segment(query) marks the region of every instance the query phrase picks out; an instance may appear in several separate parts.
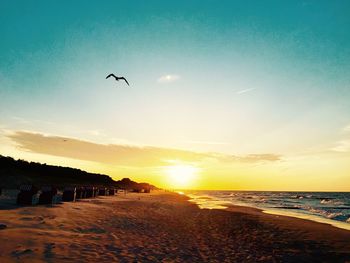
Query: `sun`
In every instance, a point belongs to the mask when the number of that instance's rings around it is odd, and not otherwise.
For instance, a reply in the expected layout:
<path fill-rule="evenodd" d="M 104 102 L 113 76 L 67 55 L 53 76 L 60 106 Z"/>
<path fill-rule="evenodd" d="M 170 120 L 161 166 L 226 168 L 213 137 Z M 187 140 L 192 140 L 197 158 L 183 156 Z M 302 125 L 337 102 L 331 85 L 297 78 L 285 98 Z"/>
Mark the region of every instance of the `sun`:
<path fill-rule="evenodd" d="M 197 167 L 190 165 L 186 165 L 176 164 L 178 165 L 174 165 L 165 167 L 165 172 L 168 177 L 169 183 L 172 187 L 178 189 L 191 187 L 195 178 L 197 177 L 199 169 Z"/>

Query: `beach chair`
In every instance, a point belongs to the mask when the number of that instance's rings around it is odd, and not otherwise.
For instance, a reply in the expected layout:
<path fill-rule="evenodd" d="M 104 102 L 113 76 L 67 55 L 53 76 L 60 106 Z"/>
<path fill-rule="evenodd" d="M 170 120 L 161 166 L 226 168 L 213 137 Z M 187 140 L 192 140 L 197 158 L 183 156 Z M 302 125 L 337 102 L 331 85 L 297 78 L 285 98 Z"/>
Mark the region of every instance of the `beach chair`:
<path fill-rule="evenodd" d="M 20 192 L 18 193 L 16 203 L 19 205 L 33 205 L 33 196 L 37 194 L 38 190 L 35 186 L 29 184 L 25 184 L 20 186 Z"/>
<path fill-rule="evenodd" d="M 86 198 L 86 187 L 82 187 L 81 197 L 82 199 Z"/>
<path fill-rule="evenodd" d="M 85 197 L 88 198 L 92 198 L 94 197 L 95 187 L 89 186 L 87 187 L 86 188 L 86 192 Z"/>
<path fill-rule="evenodd" d="M 76 187 L 65 187 L 63 192 L 62 199 L 63 202 L 69 202 L 73 201 L 74 202 L 76 198 Z"/>
<path fill-rule="evenodd" d="M 99 193 L 99 191 L 98 187 L 94 187 L 94 197 L 98 197 Z"/>
<path fill-rule="evenodd" d="M 109 195 L 111 196 L 115 195 L 115 188 L 109 188 Z"/>
<path fill-rule="evenodd" d="M 83 189 L 82 187 L 81 187 L 77 187 L 76 190 L 76 199 L 80 199 L 84 197 L 82 197 Z"/>
<path fill-rule="evenodd" d="M 108 195 L 108 191 L 107 188 L 103 187 L 101 188 L 99 188 L 99 194 L 100 196 L 104 196 Z"/>
<path fill-rule="evenodd" d="M 41 193 L 39 197 L 39 204 L 53 204 L 54 202 L 54 198 L 57 194 L 57 188 L 50 186 L 43 186 L 41 189 Z"/>

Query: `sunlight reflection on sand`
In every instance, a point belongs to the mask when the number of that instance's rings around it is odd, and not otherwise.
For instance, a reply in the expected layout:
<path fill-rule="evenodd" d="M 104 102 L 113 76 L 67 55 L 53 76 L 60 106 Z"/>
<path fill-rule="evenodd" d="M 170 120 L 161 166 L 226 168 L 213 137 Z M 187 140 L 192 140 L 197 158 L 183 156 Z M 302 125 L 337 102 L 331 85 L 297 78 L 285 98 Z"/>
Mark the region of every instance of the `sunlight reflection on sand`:
<path fill-rule="evenodd" d="M 202 209 L 227 209 L 228 206 L 233 204 L 231 202 L 216 199 L 210 196 L 204 195 L 199 196 L 197 195 L 187 194 L 187 196 L 191 198 L 189 201 L 196 204 Z"/>

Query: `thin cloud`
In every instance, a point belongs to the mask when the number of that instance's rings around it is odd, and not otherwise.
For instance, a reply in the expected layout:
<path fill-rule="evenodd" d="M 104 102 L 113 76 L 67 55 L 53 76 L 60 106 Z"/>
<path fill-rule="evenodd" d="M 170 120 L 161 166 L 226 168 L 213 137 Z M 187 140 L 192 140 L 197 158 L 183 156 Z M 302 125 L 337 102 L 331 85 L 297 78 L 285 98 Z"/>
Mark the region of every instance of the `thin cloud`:
<path fill-rule="evenodd" d="M 350 140 L 340 140 L 342 141 L 338 141 L 336 146 L 331 149 L 332 151 L 339 152 L 350 152 Z"/>
<path fill-rule="evenodd" d="M 6 135 L 17 144 L 23 150 L 37 153 L 89 161 L 97 162 L 122 166 L 137 167 L 151 167 L 168 165 L 170 160 L 177 160 L 185 162 L 202 162 L 206 160 L 211 159 L 224 163 L 233 163 L 238 162 L 253 163 L 270 162 L 279 161 L 281 157 L 275 154 L 251 154 L 244 156 L 240 156 L 217 153 L 207 153 L 190 151 L 170 148 L 166 148 L 147 146 L 141 146 L 114 144 L 100 144 L 77 139 L 58 136 L 54 136 L 22 131 L 19 131 Z"/>
<path fill-rule="evenodd" d="M 88 130 L 87 133 L 94 136 L 104 136 L 103 130 Z"/>
<path fill-rule="evenodd" d="M 246 88 L 248 89 L 244 89 L 236 92 L 236 94 L 242 94 L 250 92 L 256 89 L 257 88 Z"/>
<path fill-rule="evenodd" d="M 158 78 L 157 82 L 162 84 L 175 82 L 176 81 L 180 79 L 180 76 L 179 75 L 171 74 L 166 74 L 168 75 L 164 75 Z"/>
<path fill-rule="evenodd" d="M 220 159 L 220 161 L 231 162 L 235 161 L 237 162 L 254 163 L 258 163 L 264 161 L 264 162 L 268 161 L 272 162 L 273 161 L 277 161 L 281 160 L 281 156 L 280 155 L 272 154 L 250 154 L 242 156 L 230 155 L 220 155 L 218 159 Z"/>
<path fill-rule="evenodd" d="M 346 126 L 343 128 L 344 133 L 345 132 L 350 132 L 350 124 Z"/>
<path fill-rule="evenodd" d="M 229 144 L 224 142 L 210 141 L 187 141 L 184 143 L 192 144 L 196 144 L 211 145 L 224 145 Z"/>
<path fill-rule="evenodd" d="M 331 151 L 333 151 L 341 153 L 350 152 L 350 139 L 346 138 L 342 139 L 341 139 L 336 142 L 334 147 L 330 148 Z M 340 131 L 346 136 L 343 137 L 348 137 L 348 135 L 350 132 L 350 124 L 346 126 Z"/>

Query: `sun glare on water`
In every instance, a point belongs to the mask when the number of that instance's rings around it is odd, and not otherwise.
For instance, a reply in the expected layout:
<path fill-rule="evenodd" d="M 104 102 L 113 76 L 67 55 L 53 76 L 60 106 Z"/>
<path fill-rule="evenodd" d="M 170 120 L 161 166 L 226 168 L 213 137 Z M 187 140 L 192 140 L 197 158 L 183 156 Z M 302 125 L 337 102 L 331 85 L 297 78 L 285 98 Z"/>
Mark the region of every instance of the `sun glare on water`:
<path fill-rule="evenodd" d="M 192 186 L 194 181 L 198 174 L 198 168 L 190 165 L 174 165 L 170 166 L 165 167 L 165 173 L 167 174 L 171 187 L 180 189 L 183 188 L 188 188 Z"/>

